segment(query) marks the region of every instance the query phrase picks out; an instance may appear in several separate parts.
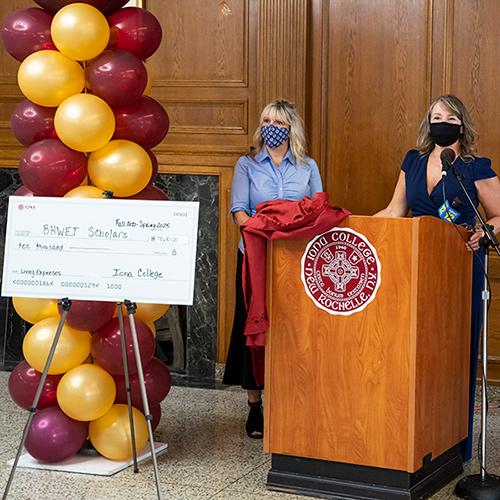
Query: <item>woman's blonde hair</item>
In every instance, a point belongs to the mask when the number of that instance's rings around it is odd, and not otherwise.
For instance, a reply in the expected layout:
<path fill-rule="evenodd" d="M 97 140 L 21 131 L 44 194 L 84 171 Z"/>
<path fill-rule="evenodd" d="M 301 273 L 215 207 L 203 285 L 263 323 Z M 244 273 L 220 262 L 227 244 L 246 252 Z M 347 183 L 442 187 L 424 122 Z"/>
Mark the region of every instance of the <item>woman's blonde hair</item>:
<path fill-rule="evenodd" d="M 459 118 L 462 123 L 462 134 L 459 144 L 461 156 L 466 157 L 473 157 L 476 151 L 476 142 L 477 134 L 472 122 L 471 116 L 465 106 L 460 99 L 453 95 L 443 95 L 434 100 L 430 106 L 420 125 L 416 148 L 423 154 L 428 154 L 434 149 L 435 144 L 430 135 L 430 123 L 432 111 L 435 105 L 440 103 Z"/>
<path fill-rule="evenodd" d="M 256 130 L 253 137 L 253 145 L 249 153 L 254 156 L 263 148 L 264 144 L 261 133 L 261 129 L 263 125 L 263 119 L 268 118 L 278 120 L 289 126 L 289 140 L 290 148 L 293 154 L 298 161 L 304 163 L 307 152 L 307 147 L 304 128 L 304 124 L 303 120 L 297 111 L 293 103 L 283 99 L 279 99 L 271 102 L 265 106 L 260 116 L 259 125 Z"/>

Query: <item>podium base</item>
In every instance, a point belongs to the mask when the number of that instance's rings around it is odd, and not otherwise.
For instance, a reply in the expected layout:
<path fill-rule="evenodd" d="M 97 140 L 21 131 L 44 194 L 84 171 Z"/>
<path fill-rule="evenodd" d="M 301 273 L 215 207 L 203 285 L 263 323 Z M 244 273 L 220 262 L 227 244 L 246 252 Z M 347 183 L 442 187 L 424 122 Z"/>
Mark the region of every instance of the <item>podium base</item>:
<path fill-rule="evenodd" d="M 464 478 L 458 482 L 455 488 L 455 495 L 461 498 L 481 500 L 500 500 L 500 477 L 493 475 L 488 475 L 483 481 L 480 474 L 475 475 L 471 475 Z"/>
<path fill-rule="evenodd" d="M 429 497 L 461 474 L 463 470 L 459 444 L 433 460 L 428 461 L 423 467 L 414 473 L 395 470 L 305 458 L 274 454 L 267 480 L 267 488 L 271 490 L 328 498 L 399 500 L 415 500 Z"/>

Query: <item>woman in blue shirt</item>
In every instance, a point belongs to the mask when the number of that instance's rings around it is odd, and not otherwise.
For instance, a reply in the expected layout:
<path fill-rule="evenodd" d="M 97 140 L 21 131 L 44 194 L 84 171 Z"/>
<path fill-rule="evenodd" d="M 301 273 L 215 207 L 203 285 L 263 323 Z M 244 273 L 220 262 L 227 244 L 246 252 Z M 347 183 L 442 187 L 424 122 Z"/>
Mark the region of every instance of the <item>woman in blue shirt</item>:
<path fill-rule="evenodd" d="M 303 121 L 293 104 L 285 100 L 276 100 L 267 105 L 262 112 L 259 125 L 253 137 L 253 145 L 249 153 L 238 160 L 233 176 L 231 200 L 231 213 L 236 224 L 240 226 L 256 213 L 256 206 L 262 202 L 279 199 L 292 200 L 300 200 L 306 196 L 311 197 L 322 190 L 322 183 L 317 165 L 310 157 L 306 156 L 306 144 Z M 241 283 L 241 273 L 244 248 L 240 238 L 237 264 L 235 316 L 223 382 L 230 385 L 240 385 L 247 390 L 250 410 L 246 425 L 247 436 L 258 439 L 263 437 L 263 422 L 261 393 L 262 387 L 257 385 L 254 378 L 250 349 L 245 344 L 244 328 L 246 320 L 246 312 Z"/>
<path fill-rule="evenodd" d="M 405 217 L 410 208 L 413 216 L 434 216 L 449 220 L 454 223 L 474 228 L 476 223 L 474 211 L 470 206 L 454 175 L 442 176 L 442 167 L 440 155 L 444 148 L 451 148 L 455 152 L 456 158 L 453 165 L 464 178 L 463 182 L 468 193 L 475 205 L 481 204 L 486 214 L 489 224 L 493 226 L 495 233 L 500 232 L 500 184 L 497 174 L 492 170 L 490 159 L 475 156 L 475 146 L 476 134 L 469 114 L 463 103 L 454 95 L 445 95 L 438 98 L 432 103 L 421 124 L 416 149 L 409 151 L 404 159 L 398 181 L 390 205 L 375 215 L 390 217 Z M 471 459 L 472 450 L 472 432 L 475 386 L 478 357 L 478 349 L 482 323 L 481 291 L 483 284 L 483 274 L 484 250 L 478 245 L 483 231 L 473 231 L 468 241 L 468 248 L 477 252 L 479 258 L 474 258 L 473 269 L 470 376 L 469 413 L 469 435 L 463 446 L 463 455 L 465 460 Z M 447 199 L 443 200 L 443 186 Z"/>

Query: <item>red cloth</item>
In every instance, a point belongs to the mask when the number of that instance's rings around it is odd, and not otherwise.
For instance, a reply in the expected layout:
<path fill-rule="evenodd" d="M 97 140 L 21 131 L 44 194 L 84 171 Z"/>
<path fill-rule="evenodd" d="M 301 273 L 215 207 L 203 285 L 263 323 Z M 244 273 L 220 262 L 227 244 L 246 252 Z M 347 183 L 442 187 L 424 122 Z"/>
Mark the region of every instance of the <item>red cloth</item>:
<path fill-rule="evenodd" d="M 266 308 L 266 240 L 311 238 L 329 230 L 340 222 L 351 213 L 343 208 L 329 206 L 327 192 L 315 193 L 312 199 L 306 197 L 300 201 L 286 200 L 276 200 L 260 203 L 257 207 L 257 213 L 241 226 L 245 251 L 243 265 L 242 282 L 248 318 L 245 325 L 246 345 L 252 349 L 252 356 L 255 376 L 257 384 L 263 384 L 264 378 L 264 357 L 265 333 L 269 325 L 269 321 Z"/>

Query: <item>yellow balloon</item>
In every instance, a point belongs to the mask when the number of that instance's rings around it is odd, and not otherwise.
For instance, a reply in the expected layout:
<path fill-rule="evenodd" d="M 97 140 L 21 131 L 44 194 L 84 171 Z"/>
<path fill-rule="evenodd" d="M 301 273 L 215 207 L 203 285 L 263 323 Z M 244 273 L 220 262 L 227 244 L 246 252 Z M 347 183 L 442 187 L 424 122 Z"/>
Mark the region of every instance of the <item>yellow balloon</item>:
<path fill-rule="evenodd" d="M 22 319 L 30 323 L 34 324 L 48 317 L 57 317 L 59 314 L 58 309 L 57 300 L 53 299 L 43 299 L 19 297 L 13 297 L 12 300 L 14 309 Z"/>
<path fill-rule="evenodd" d="M 152 165 L 150 157 L 144 149 L 137 144 L 127 140 L 112 140 L 102 148 L 90 154 L 88 161 L 88 174 L 93 184 L 104 191 L 111 191 L 117 197 L 126 197 L 131 196 L 139 192 L 147 186 L 152 174 Z"/>
<path fill-rule="evenodd" d="M 69 198 L 93 198 L 97 199 L 101 198 L 105 198 L 102 190 L 93 186 L 80 186 L 71 190 L 64 195 L 64 197 Z"/>
<path fill-rule="evenodd" d="M 30 100 L 41 106 L 54 107 L 59 106 L 64 100 L 73 95 L 81 92 L 85 85 L 84 71 L 80 64 L 55 50 L 41 50 L 29 55 L 20 65 L 17 76 L 19 86 L 23 94 Z"/>
<path fill-rule="evenodd" d="M 153 322 L 157 320 L 163 316 L 169 309 L 170 305 L 164 304 L 154 304 L 136 303 L 137 308 L 135 314 L 136 318 L 141 320 L 149 326 Z M 122 305 L 123 316 L 128 316 L 125 306 Z M 118 308 L 115 312 L 113 317 L 118 317 Z"/>
<path fill-rule="evenodd" d="M 63 54 L 72 59 L 80 61 L 87 61 L 97 56 L 105 49 L 108 44 L 110 36 L 110 29 L 107 21 L 104 15 L 97 9 L 90 5 L 82 3 L 74 3 L 61 8 L 55 15 L 51 24 L 51 36 L 54 43 L 58 50 Z"/>
<path fill-rule="evenodd" d="M 92 444 L 99 453 L 110 460 L 124 461 L 132 458 L 132 450 L 130 426 L 127 405 L 121 404 L 114 404 L 110 411 L 100 418 L 90 422 L 89 429 L 89 437 Z M 137 453 L 139 453 L 146 444 L 148 439 L 148 430 L 144 415 L 137 408 L 132 407 L 136 446 Z"/>
<path fill-rule="evenodd" d="M 83 364 L 70 370 L 62 376 L 57 387 L 57 401 L 61 409 L 66 415 L 75 420 L 82 421 L 89 421 L 97 419 L 106 414 L 112 408 L 116 394 L 116 386 L 113 378 L 109 373 L 99 366 L 92 364 Z"/>
<path fill-rule="evenodd" d="M 51 374 L 61 374 L 83 363 L 90 353 L 91 334 L 87 332 L 76 330 L 64 324 L 48 373 Z M 29 329 L 24 339 L 22 348 L 24 356 L 28 364 L 36 370 L 42 372 L 44 368 L 59 322 L 59 318 L 51 317 L 42 320 L 38 322 Z"/>
<path fill-rule="evenodd" d="M 115 127 L 115 120 L 114 115 L 110 107 L 103 99 L 91 94 L 78 94 L 70 97 L 60 104 L 56 111 L 54 121 L 55 129 L 60 140 L 65 144 L 72 149 L 83 152 L 89 152 L 98 150 L 107 144 L 113 135 Z"/>
<path fill-rule="evenodd" d="M 141 303 L 137 305 L 137 310 L 135 314 L 137 318 L 145 322 L 155 321 L 162 317 L 168 310 L 170 306 L 166 304 L 145 304 Z"/>

